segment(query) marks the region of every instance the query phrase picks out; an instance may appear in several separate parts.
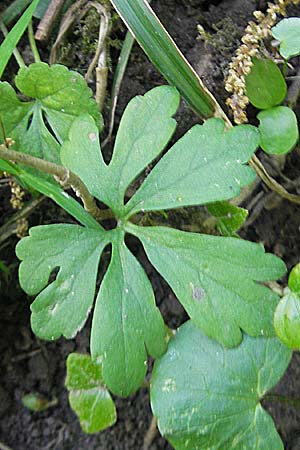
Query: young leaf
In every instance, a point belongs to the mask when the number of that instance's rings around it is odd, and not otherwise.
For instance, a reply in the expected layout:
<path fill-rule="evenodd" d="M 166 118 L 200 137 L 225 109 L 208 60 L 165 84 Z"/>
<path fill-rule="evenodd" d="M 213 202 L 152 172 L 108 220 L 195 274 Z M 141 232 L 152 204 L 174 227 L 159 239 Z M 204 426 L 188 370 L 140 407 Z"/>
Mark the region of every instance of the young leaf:
<path fill-rule="evenodd" d="M 174 339 L 170 343 L 167 353 L 155 365 L 151 383 L 151 402 L 154 415 L 158 417 L 158 425 L 161 432 L 171 443 L 176 450 L 198 450 L 202 449 L 217 450 L 283 450 L 283 445 L 271 418 L 263 409 L 260 402 L 268 390 L 277 384 L 287 367 L 291 358 L 291 352 L 275 338 L 252 338 L 245 335 L 241 345 L 233 349 L 227 349 L 203 335 L 192 323 L 188 322 L 180 328 Z"/>
<path fill-rule="evenodd" d="M 8 34 L 4 41 L 0 47 L 0 80 L 2 76 L 6 66 L 16 46 L 21 38 L 27 27 L 38 4 L 39 0 L 33 0 L 26 10 L 12 29 Z"/>
<path fill-rule="evenodd" d="M 144 271 L 136 259 L 126 247 L 122 235 L 119 235 L 113 243 L 112 256 L 108 270 L 101 285 L 97 300 L 93 319 L 91 337 L 91 353 L 93 358 L 100 358 L 103 366 L 103 377 L 109 389 L 115 394 L 121 396 L 129 396 L 142 384 L 147 370 L 147 351 L 155 358 L 159 357 L 166 351 L 166 336 L 164 324 L 159 311 L 156 307 L 152 287 Z"/>
<path fill-rule="evenodd" d="M 288 284 L 290 291 L 282 297 L 282 298 L 276 309 L 274 317 L 274 325 L 277 336 L 291 349 L 300 349 L 300 265 L 299 263 L 291 270 L 288 281 Z"/>
<path fill-rule="evenodd" d="M 284 154 L 292 150 L 296 144 L 299 136 L 297 118 L 294 112 L 289 107 L 283 106 L 279 106 L 260 112 L 257 116 L 260 122 L 259 128 L 261 145 L 262 149 L 268 153 L 275 154 Z"/>
<path fill-rule="evenodd" d="M 296 17 L 292 17 L 281 20 L 276 26 L 272 28 L 272 33 L 275 39 L 280 40 L 280 54 L 286 59 L 296 56 L 300 54 L 300 18 Z"/>
<path fill-rule="evenodd" d="M 286 83 L 282 74 L 275 62 L 269 59 L 263 59 L 253 58 L 253 65 L 250 72 L 246 77 L 246 93 L 250 101 L 256 108 L 263 109 L 271 108 L 281 103 L 285 98 L 287 91 Z"/>
<path fill-rule="evenodd" d="M 67 139 L 70 127 L 76 117 L 82 114 L 87 113 L 93 116 L 97 124 L 101 124 L 100 114 L 95 101 L 91 98 L 92 92 L 87 86 L 85 81 L 81 75 L 73 71 L 69 71 L 66 67 L 58 65 L 50 66 L 44 63 L 35 63 L 26 68 L 21 68 L 16 78 L 16 85 L 22 94 L 35 99 L 33 102 L 21 102 L 16 95 L 12 87 L 7 83 L 0 83 L 0 117 L 3 123 L 6 136 L 16 140 L 15 149 L 56 163 L 60 163 L 59 144 Z M 0 140 L 3 140 L 2 131 L 0 131 Z M 47 126 L 52 130 L 51 134 L 48 130 Z"/>
<path fill-rule="evenodd" d="M 278 305 L 275 312 L 274 319 L 274 325 L 276 333 L 280 340 L 288 347 L 295 350 L 300 348 L 300 296 L 294 292 L 290 292 L 283 296 Z"/>
<path fill-rule="evenodd" d="M 21 286 L 27 294 L 34 295 L 40 292 L 31 306 L 32 314 L 31 320 L 32 328 L 36 335 L 44 339 L 56 339 L 62 335 L 68 338 L 73 337 L 83 326 L 92 307 L 95 291 L 99 260 L 104 247 L 109 243 L 109 233 L 105 232 L 100 226 L 96 229 L 89 229 L 76 225 L 59 224 L 34 227 L 30 229 L 30 236 L 23 239 L 17 244 L 16 251 L 18 258 L 22 260 L 19 270 L 19 278 Z M 57 268 L 60 268 L 55 280 L 48 285 L 48 281 L 52 271 Z"/>
<path fill-rule="evenodd" d="M 206 206 L 208 212 L 214 216 L 217 220 L 217 226 L 220 232 L 224 236 L 237 236 L 237 232 L 244 222 L 248 215 L 248 211 L 245 209 L 236 206 L 227 202 L 216 202 Z"/>
<path fill-rule="evenodd" d="M 259 136 L 256 128 L 248 125 L 237 126 L 225 132 L 223 119 L 209 119 L 202 125 L 196 125 L 185 134 L 167 153 L 152 170 L 140 188 L 127 204 L 126 209 L 128 216 L 142 210 L 155 210 L 176 208 L 191 205 L 204 204 L 232 198 L 239 194 L 241 187 L 252 182 L 255 177 L 254 172 L 246 164 L 259 144 Z"/>
<path fill-rule="evenodd" d="M 150 261 L 171 287 L 193 321 L 208 336 L 219 341 L 228 347 L 233 347 L 239 344 L 242 339 L 241 329 L 252 336 L 264 335 L 269 336 L 274 336 L 273 319 L 274 311 L 278 301 L 277 295 L 259 283 L 281 277 L 285 271 L 284 263 L 278 258 L 271 254 L 265 254 L 263 248 L 259 245 L 234 238 L 229 238 L 190 233 L 164 227 L 139 227 L 128 223 L 125 229 L 138 237 L 142 242 L 147 255 Z"/>
<path fill-rule="evenodd" d="M 98 138 L 98 133 L 92 120 L 87 117 L 78 119 L 72 128 L 67 142 L 62 147 L 61 154 L 62 162 L 81 178 L 86 184 L 92 194 L 112 208 L 116 214 L 120 214 L 124 203 L 124 196 L 127 188 L 132 181 L 163 149 L 171 137 L 175 129 L 176 123 L 172 116 L 176 112 L 179 102 L 178 92 L 174 88 L 167 86 L 162 86 L 151 90 L 143 96 L 139 96 L 130 101 L 123 115 L 118 133 L 111 163 L 107 167 L 103 161 Z"/>
<path fill-rule="evenodd" d="M 66 386 L 69 391 L 69 399 L 71 407 L 79 417 L 81 426 L 84 432 L 89 433 L 95 433 L 103 430 L 113 425 L 116 421 L 116 409 L 113 401 L 109 393 L 104 384 L 102 373 L 102 365 L 98 362 L 93 362 L 89 355 L 73 353 L 67 357 L 67 371 Z"/>

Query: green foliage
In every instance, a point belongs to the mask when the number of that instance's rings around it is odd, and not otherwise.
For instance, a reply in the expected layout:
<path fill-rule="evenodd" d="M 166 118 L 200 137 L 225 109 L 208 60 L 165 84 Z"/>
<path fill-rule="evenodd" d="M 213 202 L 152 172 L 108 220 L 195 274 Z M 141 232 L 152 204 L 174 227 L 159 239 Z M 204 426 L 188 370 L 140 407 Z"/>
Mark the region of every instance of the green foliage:
<path fill-rule="evenodd" d="M 289 288 L 287 293 L 282 298 L 276 309 L 274 319 L 274 324 L 276 333 L 283 343 L 284 343 L 291 349 L 300 349 L 300 264 L 297 264 L 292 270 L 289 276 L 288 284 Z"/>
<path fill-rule="evenodd" d="M 12 29 L 9 33 L 0 47 L 0 80 L 2 76 L 6 66 L 16 46 L 21 38 L 27 27 L 38 4 L 39 0 L 33 0 L 26 10 Z"/>
<path fill-rule="evenodd" d="M 233 236 L 238 237 L 237 233 L 236 233 L 243 224 L 248 216 L 248 212 L 246 209 L 238 207 L 228 202 L 216 202 L 206 206 L 207 210 L 211 214 L 217 219 L 217 226 L 220 232 L 224 236 Z"/>
<path fill-rule="evenodd" d="M 68 356 L 67 363 L 67 371 L 66 386 L 69 391 L 69 399 L 71 407 L 79 417 L 82 429 L 87 433 L 93 433 L 98 432 L 112 425 L 116 422 L 116 411 L 114 403 L 109 393 L 104 384 L 102 373 L 102 368 L 100 362 L 93 362 L 89 355 L 72 353 Z"/>
<path fill-rule="evenodd" d="M 111 243 L 112 256 L 98 293 L 92 322 L 91 343 L 92 359 L 102 363 L 104 384 L 115 393 L 122 396 L 132 394 L 141 384 L 146 373 L 147 352 L 155 358 L 162 356 L 166 348 L 166 332 L 161 316 L 155 305 L 152 288 L 141 266 L 129 250 L 125 241 L 126 233 L 134 234 L 141 240 L 151 261 L 168 282 L 196 324 L 211 336 L 230 346 L 237 345 L 242 339 L 241 328 L 253 335 L 273 335 L 272 317 L 278 297 L 259 283 L 280 277 L 284 272 L 284 264 L 274 256 L 266 255 L 260 246 L 237 239 L 193 234 L 162 227 L 145 228 L 131 224 L 128 217 L 144 209 L 171 208 L 229 198 L 239 193 L 239 188 L 253 180 L 254 174 L 246 164 L 258 145 L 258 132 L 253 126 L 239 126 L 225 132 L 223 122 L 218 119 L 208 120 L 203 126 L 197 125 L 178 141 L 156 165 L 141 187 L 125 206 L 124 202 L 127 188 L 145 167 L 159 155 L 174 131 L 175 123 L 172 117 L 178 105 L 178 94 L 175 88 L 162 86 L 132 100 L 124 112 L 110 165 L 105 163 L 100 149 L 97 126 L 89 115 L 76 118 L 70 129 L 69 140 L 64 143 L 61 150 L 61 162 L 79 176 L 97 199 L 111 207 L 118 221 L 115 230 L 106 231 L 99 225 L 52 225 L 32 228 L 29 236 L 17 245 L 17 255 L 22 261 L 20 268 L 20 281 L 23 288 L 30 295 L 39 294 L 32 305 L 32 325 L 37 335 L 49 340 L 61 336 L 72 337 L 82 327 L 93 304 L 99 260 L 104 247 Z M 58 275 L 49 285 L 49 275 L 58 268 Z"/>
<path fill-rule="evenodd" d="M 180 328 L 174 339 L 170 343 L 167 353 L 155 364 L 151 382 L 151 402 L 154 415 L 158 417 L 158 423 L 161 433 L 169 440 L 176 450 L 198 450 L 202 449 L 219 450 L 283 450 L 283 445 L 271 418 L 263 409 L 260 402 L 268 390 L 272 388 L 280 379 L 287 367 L 291 358 L 291 352 L 276 339 L 254 338 L 245 335 L 241 345 L 233 349 L 227 349 L 203 335 L 192 323 L 188 322 Z"/>
<path fill-rule="evenodd" d="M 246 77 L 246 93 L 251 103 L 256 107 L 260 109 L 268 109 L 281 103 L 285 98 L 287 91 L 286 83 L 280 70 L 272 60 L 266 59 L 252 58 L 253 65 L 250 72 Z"/>
<path fill-rule="evenodd" d="M 298 128 L 297 118 L 294 112 L 289 108 L 285 106 L 277 106 L 260 112 L 257 116 L 260 122 L 259 126 L 260 138 L 260 144 L 263 150 L 272 154 L 284 154 L 292 150 L 295 146 L 298 140 L 299 135 Z"/>
<path fill-rule="evenodd" d="M 58 65 L 50 66 L 44 63 L 35 63 L 20 69 L 15 81 L 16 86 L 23 95 L 34 99 L 34 101 L 26 102 L 20 100 L 11 86 L 5 82 L 0 83 L 0 118 L 3 123 L 6 137 L 15 139 L 15 149 L 52 162 L 60 163 L 60 144 L 67 139 L 69 130 L 75 118 L 84 113 L 88 113 L 93 116 L 100 129 L 102 125 L 96 102 L 91 98 L 92 92 L 81 75 L 73 71 L 69 71 L 66 67 Z M 0 132 L 0 140 L 3 140 L 2 130 Z M 50 127 L 51 133 L 47 128 Z"/>
<path fill-rule="evenodd" d="M 147 255 L 151 263 L 167 281 L 195 324 L 204 331 L 206 335 L 230 347 L 238 345 L 242 339 L 241 329 L 253 336 L 263 335 L 268 336 L 274 335 L 273 322 L 273 314 L 278 301 L 278 297 L 262 285 L 257 283 L 281 277 L 285 271 L 285 266 L 278 258 L 270 254 L 265 254 L 262 247 L 256 244 L 232 238 L 225 238 L 186 232 L 162 227 L 138 227 L 128 223 L 127 230 L 137 236 L 142 242 Z"/>
<path fill-rule="evenodd" d="M 296 56 L 300 54 L 300 18 L 296 17 L 292 17 L 290 18 L 286 18 L 279 22 L 276 26 L 272 28 L 272 33 L 275 39 L 280 40 L 280 54 L 286 59 Z"/>
<path fill-rule="evenodd" d="M 31 0 L 14 0 L 5 10 L 1 15 L 1 19 L 5 25 L 9 25 L 18 15 L 22 13 L 25 8 L 31 3 Z"/>

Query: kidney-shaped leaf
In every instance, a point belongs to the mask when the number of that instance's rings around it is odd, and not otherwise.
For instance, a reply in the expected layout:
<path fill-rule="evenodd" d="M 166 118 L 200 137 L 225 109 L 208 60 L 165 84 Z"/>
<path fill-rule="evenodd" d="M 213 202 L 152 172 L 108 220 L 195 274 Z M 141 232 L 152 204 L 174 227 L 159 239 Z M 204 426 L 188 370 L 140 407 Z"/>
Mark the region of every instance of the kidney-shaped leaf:
<path fill-rule="evenodd" d="M 293 110 L 285 106 L 280 106 L 272 108 L 260 112 L 257 117 L 260 122 L 259 128 L 260 136 L 260 145 L 265 152 L 273 154 L 284 154 L 293 149 L 297 142 L 299 136 L 297 118 Z"/>
<path fill-rule="evenodd" d="M 16 86 L 23 95 L 34 99 L 34 102 L 21 102 L 12 87 L 7 83 L 0 83 L 0 116 L 3 123 L 6 136 L 15 139 L 15 149 L 51 161 L 59 163 L 59 144 L 67 138 L 70 127 L 76 117 L 83 113 L 87 113 L 93 116 L 97 124 L 101 125 L 101 118 L 95 100 L 91 99 L 92 92 L 81 75 L 60 65 L 49 66 L 44 63 L 35 63 L 20 69 L 16 78 Z M 0 140 L 4 139 L 0 128 Z M 51 131 L 46 127 L 50 127 Z"/>
<path fill-rule="evenodd" d="M 154 415 L 158 417 L 159 430 L 172 444 L 176 450 L 283 450 L 283 445 L 271 418 L 261 407 L 260 401 L 268 390 L 277 384 L 289 364 L 292 353 L 275 338 L 252 338 L 245 335 L 241 345 L 233 349 L 227 349 L 203 335 L 190 321 L 180 328 L 174 339 L 171 340 L 167 353 L 155 365 L 151 383 L 151 402 Z"/>
<path fill-rule="evenodd" d="M 176 122 L 172 117 L 178 108 L 179 100 L 179 94 L 175 88 L 168 86 L 161 86 L 151 90 L 143 96 L 138 96 L 131 100 L 124 112 L 116 139 L 113 155 L 109 167 L 104 164 L 97 135 L 93 121 L 87 117 L 83 120 L 77 120 L 72 127 L 69 138 L 62 148 L 62 161 L 86 183 L 92 193 L 112 208 L 117 215 L 121 215 L 126 189 L 133 180 L 164 148 L 175 130 Z"/>
<path fill-rule="evenodd" d="M 282 56 L 286 59 L 296 56 L 300 54 L 300 17 L 289 17 L 291 18 L 286 18 L 279 22 L 276 26 L 272 28 L 272 33 L 275 38 L 280 41 L 280 52 Z"/>
<path fill-rule="evenodd" d="M 84 325 L 93 303 L 95 291 L 99 260 L 104 247 L 109 243 L 109 235 L 99 225 L 98 229 L 86 228 L 76 225 L 64 224 L 39 226 L 30 229 L 30 236 L 23 239 L 18 243 L 16 250 L 18 258 L 22 260 L 19 271 L 19 278 L 21 286 L 28 295 L 34 295 L 40 292 L 31 306 L 32 313 L 31 322 L 33 330 L 36 335 L 44 339 L 56 339 L 62 335 L 68 338 L 73 337 Z M 56 278 L 48 285 L 50 274 L 59 267 Z"/>
<path fill-rule="evenodd" d="M 229 347 L 237 346 L 242 340 L 241 329 L 253 336 L 264 335 L 268 336 L 274 335 L 273 320 L 274 311 L 278 301 L 278 296 L 259 282 L 277 279 L 285 273 L 285 265 L 280 259 L 273 255 L 264 253 L 264 249 L 260 245 L 234 238 L 212 236 L 186 232 L 164 227 L 140 227 L 129 224 L 126 230 L 135 234 L 142 242 L 149 260 L 169 284 L 195 324 L 201 328 L 207 336 L 215 339 Z"/>
<path fill-rule="evenodd" d="M 150 173 L 142 185 L 126 206 L 127 214 L 132 214 L 137 211 L 167 209 L 191 205 L 202 204 L 229 199 L 239 194 L 241 187 L 252 182 L 255 178 L 254 172 L 246 164 L 259 144 L 259 139 L 257 129 L 249 125 L 236 126 L 225 132 L 223 119 L 209 119 L 202 125 L 196 125 L 191 129 L 171 148 Z"/>
<path fill-rule="evenodd" d="M 116 240 L 113 244 L 112 257 L 108 270 L 101 285 L 97 300 L 93 318 L 91 340 L 91 352 L 93 358 L 100 358 L 103 366 L 103 376 L 106 384 L 113 393 L 120 396 L 127 396 L 131 394 L 142 384 L 147 368 L 147 352 L 154 357 L 160 357 L 166 349 L 165 329 L 163 321 L 159 311 L 156 307 L 152 287 L 144 271 L 136 259 L 129 251 L 125 245 L 123 238 L 116 233 Z"/>
<path fill-rule="evenodd" d="M 95 433 L 113 425 L 116 421 L 116 409 L 113 401 L 109 393 L 104 384 L 102 373 L 102 368 L 100 363 L 92 361 L 90 356 L 82 354 L 73 353 L 68 356 L 67 363 L 67 371 L 66 386 L 69 391 L 69 399 L 71 407 L 79 417 L 81 426 L 84 432 L 89 433 Z"/>

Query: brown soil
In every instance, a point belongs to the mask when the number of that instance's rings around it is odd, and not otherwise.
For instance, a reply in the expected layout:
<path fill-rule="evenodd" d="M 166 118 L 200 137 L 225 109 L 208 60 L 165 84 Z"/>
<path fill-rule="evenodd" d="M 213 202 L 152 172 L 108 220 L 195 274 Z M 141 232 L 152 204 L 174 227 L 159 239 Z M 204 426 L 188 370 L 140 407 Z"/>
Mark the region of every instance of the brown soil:
<path fill-rule="evenodd" d="M 89 436 L 82 432 L 76 417 L 69 407 L 67 393 L 64 387 L 66 357 L 71 351 L 89 352 L 89 323 L 73 341 L 60 340 L 49 343 L 36 339 L 30 329 L 30 301 L 20 289 L 17 279 L 17 261 L 12 250 L 18 239 L 12 238 L 1 248 L 1 259 L 11 268 L 8 277 L 1 276 L 0 321 L 1 332 L 0 345 L 1 356 L 0 365 L 0 449 L 3 442 L 13 450 L 140 450 L 151 419 L 148 390 L 142 389 L 130 399 L 116 399 L 119 420 L 115 426 L 99 434 Z M 224 74 L 246 24 L 254 10 L 259 7 L 264 8 L 266 2 L 253 0 L 185 0 L 167 0 L 163 1 L 153 0 L 153 7 L 181 49 L 223 105 L 226 96 L 223 86 Z M 242 237 L 265 244 L 266 248 L 284 259 L 289 268 L 300 260 L 299 207 L 286 202 L 280 202 L 274 207 L 274 196 L 270 197 L 265 186 L 259 185 L 253 195 L 259 199 L 256 210 L 260 212 L 252 222 L 242 230 Z M 136 44 L 125 78 L 118 108 L 118 118 L 130 98 L 164 82 Z M 186 315 L 168 287 L 149 264 L 141 250 L 133 243 L 135 250 L 143 262 L 153 285 L 157 301 L 168 325 L 175 328 L 186 320 Z M 285 443 L 286 450 L 300 450 L 300 412 L 293 408 L 272 403 L 265 405 L 274 418 L 278 429 Z M 300 398 L 300 356 L 295 354 L 289 369 L 276 389 L 278 393 L 295 398 Z M 22 406 L 22 396 L 30 392 L 37 392 L 51 399 L 57 398 L 58 405 L 40 413 L 33 413 Z M 70 219 L 48 201 L 39 207 L 30 218 L 30 224 L 49 223 Z M 177 116 L 178 126 L 176 138 L 184 133 L 197 119 L 183 103 Z M 286 177 L 294 179 L 298 177 L 300 166 L 300 155 L 296 151 L 288 158 L 284 173 Z M 0 187 L 2 224 L 12 212 L 9 203 L 9 189 Z M 200 22 L 208 32 L 213 34 L 213 46 L 198 39 L 196 27 Z M 160 450 L 173 448 L 158 434 L 150 450 Z M 299 7 L 295 14 L 300 15 Z"/>

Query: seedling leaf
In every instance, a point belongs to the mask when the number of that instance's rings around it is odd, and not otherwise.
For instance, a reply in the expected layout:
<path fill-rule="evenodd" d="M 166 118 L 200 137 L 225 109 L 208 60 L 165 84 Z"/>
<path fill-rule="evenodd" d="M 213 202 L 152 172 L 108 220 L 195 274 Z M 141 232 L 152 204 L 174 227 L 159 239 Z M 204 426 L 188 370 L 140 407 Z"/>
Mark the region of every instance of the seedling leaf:
<path fill-rule="evenodd" d="M 245 221 L 248 215 L 248 211 L 245 209 L 236 206 L 227 202 L 216 202 L 206 206 L 209 213 L 213 215 L 217 220 L 217 226 L 220 232 L 224 236 L 238 236 L 236 233 Z"/>
<path fill-rule="evenodd" d="M 153 169 L 137 192 L 126 205 L 127 215 L 143 210 L 153 210 L 168 209 L 229 199 L 239 194 L 241 187 L 252 182 L 255 178 L 254 172 L 246 164 L 259 144 L 259 137 L 256 128 L 249 125 L 238 126 L 226 131 L 223 119 L 209 119 L 202 125 L 197 125 L 192 128 L 178 141 L 174 145 Z"/>
<path fill-rule="evenodd" d="M 300 264 L 296 264 L 291 271 L 288 281 L 288 284 L 290 291 L 283 296 L 275 311 L 274 322 L 275 330 L 277 335 L 283 343 L 284 342 L 290 349 L 300 349 Z"/>
<path fill-rule="evenodd" d="M 22 94 L 35 100 L 31 102 L 21 102 L 16 95 L 12 87 L 6 82 L 0 84 L 0 117 L 4 125 L 6 137 L 13 138 L 16 142 L 14 149 L 60 164 L 59 146 L 67 137 L 71 125 L 76 117 L 82 114 L 87 113 L 93 116 L 97 124 L 101 127 L 101 121 L 96 102 L 91 98 L 92 92 L 87 86 L 85 81 L 81 75 L 60 65 L 49 66 L 44 63 L 34 63 L 28 67 L 20 69 L 16 78 L 16 86 Z M 0 140 L 3 140 L 2 130 L 0 132 Z"/>
<path fill-rule="evenodd" d="M 272 254 L 265 254 L 263 248 L 259 245 L 238 239 L 190 233 L 163 227 L 138 227 L 128 223 L 127 230 L 137 236 L 142 242 L 147 255 L 150 261 L 171 287 L 193 321 L 208 336 L 230 347 L 240 344 L 242 337 L 241 329 L 252 336 L 274 336 L 273 317 L 278 300 L 277 295 L 267 288 L 259 283 L 279 278 L 285 273 L 285 267 L 282 261 Z"/>
<path fill-rule="evenodd" d="M 245 335 L 241 345 L 233 349 L 227 349 L 203 335 L 201 331 L 190 322 L 180 328 L 174 339 L 170 343 L 167 352 L 155 365 L 151 383 L 151 402 L 154 415 L 158 417 L 158 423 L 161 433 L 169 440 L 176 450 L 198 450 L 202 449 L 219 450 L 283 450 L 283 445 L 271 418 L 263 409 L 260 402 L 266 392 L 276 385 L 286 369 L 291 358 L 291 352 L 275 338 L 253 338 Z"/>
<path fill-rule="evenodd" d="M 296 144 L 299 136 L 297 118 L 294 112 L 289 108 L 285 106 L 279 106 L 260 112 L 257 116 L 260 122 L 259 128 L 261 145 L 262 148 L 265 152 L 273 154 L 284 154 L 292 150 Z"/>
<path fill-rule="evenodd" d="M 154 358 L 162 356 L 166 349 L 166 336 L 164 324 L 159 311 L 156 307 L 152 287 L 144 271 L 136 259 L 126 247 L 122 236 L 116 235 L 117 239 L 113 244 L 111 261 L 100 288 L 93 318 L 91 340 L 91 351 L 93 359 L 100 358 L 103 365 L 103 376 L 106 384 L 113 393 L 120 396 L 127 396 L 133 393 L 143 382 L 147 368 L 147 350 Z"/>
<path fill-rule="evenodd" d="M 109 242 L 109 234 L 100 228 L 96 229 L 89 229 L 77 225 L 59 224 L 34 227 L 30 229 L 30 236 L 23 239 L 18 243 L 16 250 L 18 258 L 22 260 L 19 271 L 19 280 L 24 291 L 30 295 L 34 295 L 40 292 L 31 306 L 32 313 L 31 322 L 32 328 L 36 335 L 43 339 L 54 340 L 62 335 L 71 339 L 83 326 L 91 309 L 94 298 L 99 259 L 104 248 Z M 59 271 L 55 280 L 48 285 L 48 281 L 52 271 L 59 267 Z"/>
<path fill-rule="evenodd" d="M 276 26 L 272 28 L 272 33 L 275 39 L 280 40 L 280 54 L 286 59 L 296 56 L 300 54 L 300 18 L 296 17 L 292 17 L 281 20 Z"/>
<path fill-rule="evenodd" d="M 281 103 L 284 99 L 287 92 L 287 87 L 283 76 L 277 65 L 271 59 L 263 59 L 253 58 L 253 65 L 250 72 L 246 77 L 246 93 L 250 101 L 256 108 L 263 109 L 271 108 Z"/>
<path fill-rule="evenodd" d="M 103 430 L 113 425 L 116 421 L 116 409 L 113 401 L 109 393 L 104 384 L 102 373 L 102 365 L 98 362 L 93 362 L 89 355 L 73 353 L 68 356 L 67 363 L 67 371 L 66 386 L 69 391 L 69 399 L 71 407 L 79 417 L 81 426 L 84 432 L 89 433 L 95 433 Z"/>

